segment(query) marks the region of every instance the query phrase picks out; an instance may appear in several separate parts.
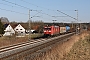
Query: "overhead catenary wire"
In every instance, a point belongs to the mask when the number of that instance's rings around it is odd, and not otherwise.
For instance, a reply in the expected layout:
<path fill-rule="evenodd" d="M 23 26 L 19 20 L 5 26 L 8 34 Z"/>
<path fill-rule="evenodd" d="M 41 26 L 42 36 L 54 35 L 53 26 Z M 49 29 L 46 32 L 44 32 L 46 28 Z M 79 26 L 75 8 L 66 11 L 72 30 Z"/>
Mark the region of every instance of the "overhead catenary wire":
<path fill-rule="evenodd" d="M 0 3 L 0 4 L 8 6 L 14 7 L 16 6 L 12 6 L 8 4 L 2 3 Z"/>
<path fill-rule="evenodd" d="M 38 10 L 34 10 L 24 6 L 11 2 L 6 0 L 1 0 L 11 4 L 24 8 L 29 10 L 36 11 Z M 43 13 L 44 14 L 48 15 L 49 17 L 49 14 Z"/>
<path fill-rule="evenodd" d="M 24 0 L 20 0 L 24 2 L 32 5 L 38 7 L 48 10 L 52 11 L 56 13 L 55 10 L 50 9 L 39 6 L 31 3 Z M 52 16 L 46 13 L 42 13 L 41 11 L 41 13 L 52 17 Z M 56 17 L 55 16 L 55 18 L 56 18 Z"/>
<path fill-rule="evenodd" d="M 0 10 L 3 10 L 16 13 L 25 15 L 29 15 L 25 13 L 24 13 L 11 10 L 4 9 L 0 8 Z"/>
<path fill-rule="evenodd" d="M 33 9 L 31 9 L 26 7 L 15 3 L 5 0 L 2 0 L 2 1 L 15 5 L 26 9 L 31 10 Z"/>
<path fill-rule="evenodd" d="M 57 10 L 59 12 L 67 16 L 76 20 L 77 20 L 77 19 L 61 11 Z"/>
<path fill-rule="evenodd" d="M 14 11 L 1 8 L 0 9 L 1 10 L 3 10 L 16 13 L 20 14 L 29 15 L 24 13 Z M 14 6 L 7 4 L 4 3 L 0 3 L 0 4 L 13 7 L 17 7 L 15 6 Z M 31 17 L 33 17 L 38 14 L 41 12 L 36 13 L 36 14 Z"/>
<path fill-rule="evenodd" d="M 16 3 L 11 2 L 6 0 L 2 0 L 2 1 L 15 5 L 25 9 L 32 10 L 38 12 L 37 10 L 34 10 L 24 6 L 20 5 Z M 36 5 L 31 3 L 24 0 L 20 0 L 26 3 L 34 5 L 34 6 L 42 8 L 48 10 L 56 12 L 55 11 L 55 10 L 50 9 L 42 7 Z M 68 16 L 69 17 L 70 17 L 76 20 L 77 19 L 67 14 L 60 11 L 59 12 L 61 13 Z M 52 16 L 46 13 L 40 12 L 39 13 L 52 17 Z M 56 18 L 58 17 L 53 17 Z"/>
<path fill-rule="evenodd" d="M 2 1 L 15 5 L 20 7 L 26 9 L 38 12 L 38 10 L 34 10 L 24 6 L 11 2 L 6 0 L 2 0 Z M 52 16 L 46 13 L 40 12 L 39 13 L 52 17 Z M 54 18 L 56 18 L 55 16 Z M 33 5 L 34 5 L 34 4 L 33 3 Z M 48 10 L 49 10 L 49 9 L 48 8 Z"/>
<path fill-rule="evenodd" d="M 21 1 L 28 4 L 41 8 L 51 11 L 53 11 L 55 13 L 57 12 L 54 10 L 43 7 L 39 6 L 35 4 L 33 4 L 24 0 L 19 0 Z"/>
<path fill-rule="evenodd" d="M 33 4 L 24 0 L 20 0 L 31 5 L 42 8 L 48 10 L 52 11 L 56 13 L 56 11 L 51 9 L 46 8 Z M 72 18 L 76 20 L 77 20 L 77 19 L 65 13 L 58 10 L 57 11 L 67 16 L 68 17 Z M 57 16 L 54 16 L 54 18 L 57 18 Z M 51 15 L 45 14 L 49 16 Z M 61 16 L 64 17 L 66 16 Z"/>
<path fill-rule="evenodd" d="M 21 1 L 34 6 L 38 7 L 48 10 L 50 10 L 51 12 L 51 9 L 46 8 L 33 4 L 24 0 L 19 0 Z M 53 11 L 55 10 L 52 10 L 52 12 Z"/>

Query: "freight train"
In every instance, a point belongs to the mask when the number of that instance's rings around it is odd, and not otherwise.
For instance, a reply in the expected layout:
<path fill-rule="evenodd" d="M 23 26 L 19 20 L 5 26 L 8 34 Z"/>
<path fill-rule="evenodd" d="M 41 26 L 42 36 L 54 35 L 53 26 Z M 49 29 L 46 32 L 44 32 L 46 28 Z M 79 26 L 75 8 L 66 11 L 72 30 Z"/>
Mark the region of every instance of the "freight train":
<path fill-rule="evenodd" d="M 44 29 L 44 36 L 52 36 L 62 34 L 73 32 L 75 31 L 75 29 L 69 26 L 45 26 Z"/>

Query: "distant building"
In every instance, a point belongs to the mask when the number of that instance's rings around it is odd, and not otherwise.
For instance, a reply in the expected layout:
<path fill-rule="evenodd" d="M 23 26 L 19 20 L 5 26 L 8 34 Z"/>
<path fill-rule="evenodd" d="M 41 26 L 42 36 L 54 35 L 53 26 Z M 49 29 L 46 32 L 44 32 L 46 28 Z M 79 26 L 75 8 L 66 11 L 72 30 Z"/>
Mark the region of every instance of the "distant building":
<path fill-rule="evenodd" d="M 13 36 L 11 35 L 15 34 L 15 32 L 11 26 L 10 23 L 5 29 L 4 31 L 6 32 L 2 35 L 5 36 Z"/>
<path fill-rule="evenodd" d="M 19 23 L 14 29 L 18 36 L 25 36 L 25 30 Z"/>
<path fill-rule="evenodd" d="M 24 37 L 22 36 L 29 35 L 29 30 L 28 23 L 11 23 L 9 24 L 8 23 L 4 24 L 5 31 L 4 29 L 5 33 L 3 36 L 15 34 L 17 36 Z M 34 34 L 32 33 L 37 33 L 36 29 L 32 28 L 30 31 L 30 35 L 31 33 Z M 32 27 L 36 27 L 38 26 L 34 26 Z M 13 31 L 13 32 L 12 33 L 12 31 Z"/>

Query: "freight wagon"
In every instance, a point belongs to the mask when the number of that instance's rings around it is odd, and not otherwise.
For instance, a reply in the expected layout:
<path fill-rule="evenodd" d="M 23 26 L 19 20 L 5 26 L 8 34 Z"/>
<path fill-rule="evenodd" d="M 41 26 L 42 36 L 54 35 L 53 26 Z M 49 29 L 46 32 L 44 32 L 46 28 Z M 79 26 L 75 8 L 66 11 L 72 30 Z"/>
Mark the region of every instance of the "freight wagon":
<path fill-rule="evenodd" d="M 71 28 L 69 27 L 71 26 L 66 26 L 66 33 L 69 33 Z"/>
<path fill-rule="evenodd" d="M 64 34 L 66 31 L 66 27 L 60 27 L 60 34 Z"/>

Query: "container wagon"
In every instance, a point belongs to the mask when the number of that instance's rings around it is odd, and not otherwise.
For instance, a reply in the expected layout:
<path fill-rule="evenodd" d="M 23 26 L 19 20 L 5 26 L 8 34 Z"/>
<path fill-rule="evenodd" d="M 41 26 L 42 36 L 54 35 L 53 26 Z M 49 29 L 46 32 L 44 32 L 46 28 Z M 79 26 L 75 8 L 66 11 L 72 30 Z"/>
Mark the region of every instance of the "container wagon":
<path fill-rule="evenodd" d="M 71 30 L 70 26 L 66 26 L 66 33 L 70 33 L 70 28 Z"/>
<path fill-rule="evenodd" d="M 66 27 L 60 27 L 60 34 L 65 34 L 66 30 Z"/>

